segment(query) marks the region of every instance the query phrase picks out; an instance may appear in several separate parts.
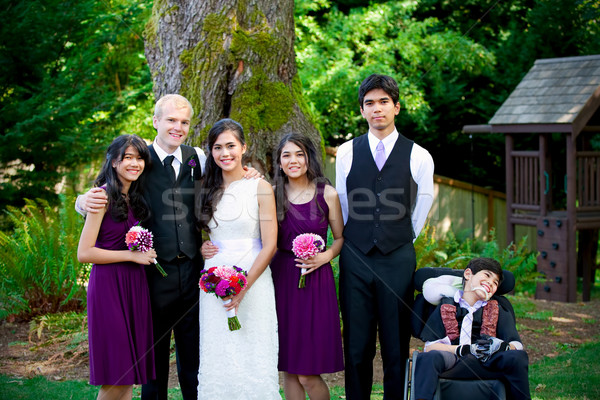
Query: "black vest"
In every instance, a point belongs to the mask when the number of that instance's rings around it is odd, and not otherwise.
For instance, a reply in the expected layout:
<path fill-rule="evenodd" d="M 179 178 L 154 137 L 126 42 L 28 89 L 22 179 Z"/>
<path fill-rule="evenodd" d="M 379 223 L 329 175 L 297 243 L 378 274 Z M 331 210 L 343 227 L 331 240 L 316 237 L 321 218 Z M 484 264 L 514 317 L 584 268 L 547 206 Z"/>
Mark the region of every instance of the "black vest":
<path fill-rule="evenodd" d="M 200 238 L 195 225 L 194 200 L 194 181 L 200 179 L 202 173 L 199 159 L 194 148 L 185 145 L 181 146 L 183 161 L 176 182 L 172 182 L 152 145 L 150 145 L 151 163 L 150 168 L 146 168 L 145 198 L 149 205 L 151 212 L 151 219 L 144 225 L 153 232 L 155 249 L 160 259 L 170 261 L 182 253 L 191 258 L 195 257 L 199 248 Z M 196 165 L 193 169 L 189 163 Z"/>
<path fill-rule="evenodd" d="M 353 159 L 351 168 L 346 180 L 348 204 L 348 218 L 344 231 L 344 237 L 351 242 L 365 254 L 375 247 L 385 254 L 390 252 L 413 240 L 414 236 L 411 219 L 412 201 L 411 189 L 414 184 L 410 169 L 410 158 L 413 142 L 400 134 L 382 170 L 378 170 L 369 146 L 367 135 L 363 135 L 353 140 Z"/>

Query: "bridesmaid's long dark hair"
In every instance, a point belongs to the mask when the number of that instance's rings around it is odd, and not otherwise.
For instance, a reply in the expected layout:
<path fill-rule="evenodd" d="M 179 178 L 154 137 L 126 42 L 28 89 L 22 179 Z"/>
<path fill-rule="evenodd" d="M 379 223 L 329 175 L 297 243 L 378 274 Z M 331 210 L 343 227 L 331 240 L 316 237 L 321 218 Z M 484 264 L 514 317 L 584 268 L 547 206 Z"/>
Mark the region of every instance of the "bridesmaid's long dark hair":
<path fill-rule="evenodd" d="M 275 173 L 274 175 L 275 193 L 278 221 L 282 221 L 285 217 L 289 208 L 289 201 L 287 195 L 286 185 L 289 181 L 287 176 L 280 167 L 281 163 L 281 158 L 283 149 L 287 143 L 291 142 L 298 146 L 304 152 L 307 166 L 307 170 L 306 174 L 309 182 L 314 182 L 317 186 L 318 191 L 318 183 L 323 182 L 330 184 L 329 180 L 324 175 L 317 154 L 316 148 L 312 141 L 306 136 L 296 133 L 289 133 L 282 137 L 279 144 L 276 155 Z M 318 202 L 316 203 L 320 211 L 323 212 Z"/>
<path fill-rule="evenodd" d="M 128 213 L 128 207 L 131 207 L 134 216 L 141 221 L 145 221 L 150 215 L 149 207 L 143 197 L 143 182 L 145 174 L 143 173 L 136 181 L 132 182 L 128 193 L 129 205 L 126 198 L 122 193 L 122 184 L 115 169 L 112 165 L 116 159 L 118 164 L 123 160 L 126 149 L 130 146 L 134 147 L 145 162 L 145 171 L 150 165 L 150 155 L 147 144 L 139 137 L 135 135 L 122 135 L 114 139 L 107 149 L 105 160 L 99 174 L 94 183 L 96 187 L 104 186 L 108 197 L 108 208 L 112 217 L 116 221 L 123 221 L 127 219 Z"/>
<path fill-rule="evenodd" d="M 217 204 L 221 198 L 223 193 L 223 177 L 221 168 L 218 167 L 212 155 L 212 148 L 220 134 L 226 131 L 232 132 L 240 142 L 242 146 L 246 143 L 242 126 L 236 121 L 227 118 L 220 120 L 214 124 L 208 132 L 207 157 L 204 176 L 202 182 L 200 196 L 197 196 L 196 213 L 197 224 L 200 229 L 210 232 L 208 225 L 213 216 Z"/>

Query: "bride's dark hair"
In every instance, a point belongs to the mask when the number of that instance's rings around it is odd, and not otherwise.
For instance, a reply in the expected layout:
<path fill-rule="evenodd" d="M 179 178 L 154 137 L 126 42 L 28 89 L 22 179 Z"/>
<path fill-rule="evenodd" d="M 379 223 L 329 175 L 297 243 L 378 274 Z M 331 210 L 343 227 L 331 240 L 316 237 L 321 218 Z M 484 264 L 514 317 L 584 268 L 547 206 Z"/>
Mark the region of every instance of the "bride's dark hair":
<path fill-rule="evenodd" d="M 149 208 L 143 197 L 143 191 L 145 175 L 144 173 L 135 181 L 132 182 L 128 193 L 129 205 L 126 198 L 122 193 L 122 184 L 114 167 L 113 162 L 120 163 L 123 159 L 126 151 L 129 146 L 134 147 L 142 158 L 145 164 L 145 169 L 150 168 L 150 154 L 146 143 L 139 137 L 135 135 L 121 135 L 113 140 L 107 150 L 105 160 L 99 174 L 94 183 L 96 187 L 104 186 L 108 197 L 108 202 L 110 214 L 115 221 L 123 221 L 127 219 L 128 213 L 128 208 L 131 207 L 133 213 L 137 220 L 144 221 L 150 216 Z"/>
<path fill-rule="evenodd" d="M 200 196 L 197 197 L 195 210 L 198 227 L 210 233 L 208 225 L 214 214 L 216 206 L 223 194 L 223 177 L 221 168 L 218 167 L 212 155 L 212 148 L 218 137 L 227 130 L 234 134 L 243 147 L 246 143 L 242 126 L 236 121 L 227 118 L 220 120 L 214 124 L 208 132 L 207 157 L 204 176 L 202 181 Z"/>

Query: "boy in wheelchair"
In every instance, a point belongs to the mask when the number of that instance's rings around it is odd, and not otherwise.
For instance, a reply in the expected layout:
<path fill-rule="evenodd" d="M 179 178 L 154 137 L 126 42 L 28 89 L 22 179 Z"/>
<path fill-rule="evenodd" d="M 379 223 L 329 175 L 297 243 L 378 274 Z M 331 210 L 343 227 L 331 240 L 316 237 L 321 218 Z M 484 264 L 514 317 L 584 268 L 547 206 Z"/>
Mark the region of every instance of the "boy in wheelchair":
<path fill-rule="evenodd" d="M 458 290 L 453 297 L 442 297 L 441 302 L 427 321 L 420 338 L 425 342 L 424 353 L 419 354 L 413 377 L 414 399 L 433 399 L 439 376 L 443 373 L 459 379 L 491 379 L 499 378 L 508 384 L 508 397 L 515 399 L 530 399 L 528 375 L 528 357 L 520 340 L 513 314 L 500 306 L 498 300 L 492 298 L 503 278 L 502 268 L 497 261 L 489 258 L 478 258 L 471 260 L 464 272 L 462 282 L 463 290 Z M 424 298 L 432 297 L 424 284 Z"/>

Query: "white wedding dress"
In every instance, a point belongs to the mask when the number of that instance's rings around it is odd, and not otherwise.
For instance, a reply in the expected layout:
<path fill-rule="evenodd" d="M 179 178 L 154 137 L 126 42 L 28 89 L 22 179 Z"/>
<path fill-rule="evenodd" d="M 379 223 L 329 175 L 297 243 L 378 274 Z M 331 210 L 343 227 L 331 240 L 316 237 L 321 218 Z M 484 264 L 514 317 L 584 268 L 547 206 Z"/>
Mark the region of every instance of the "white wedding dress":
<path fill-rule="evenodd" d="M 221 299 L 212 294 L 200 293 L 200 357 L 198 399 L 254 399 L 259 400 L 280 399 L 278 380 L 278 345 L 277 322 L 273 284 L 269 266 L 246 293 L 239 307 L 237 315 L 241 326 L 241 330 L 229 331 L 226 313 Z M 224 193 L 209 224 L 211 241 L 219 247 L 219 254 L 205 261 L 205 268 L 221 265 L 236 265 L 248 272 L 261 248 L 259 212 L 257 198 L 258 179 L 242 180 L 231 183 Z"/>

